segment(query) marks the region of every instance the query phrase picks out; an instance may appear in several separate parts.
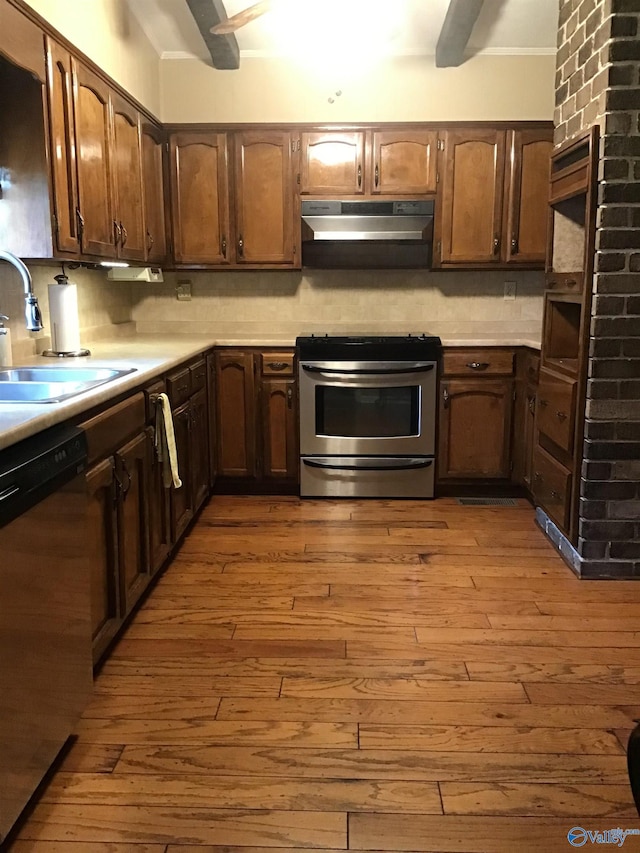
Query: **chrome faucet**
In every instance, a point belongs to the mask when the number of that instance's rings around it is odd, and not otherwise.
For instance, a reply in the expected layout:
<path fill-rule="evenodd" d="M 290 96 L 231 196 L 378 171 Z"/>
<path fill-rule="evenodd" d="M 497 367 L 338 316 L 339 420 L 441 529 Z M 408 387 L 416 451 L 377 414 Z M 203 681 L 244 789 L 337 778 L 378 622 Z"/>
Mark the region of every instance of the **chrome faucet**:
<path fill-rule="evenodd" d="M 4 250 L 0 249 L 0 260 L 5 260 L 17 269 L 22 279 L 25 296 L 25 310 L 26 328 L 30 331 L 41 331 L 43 328 L 42 317 L 37 298 L 34 293 L 31 276 L 24 262 L 14 255 Z"/>

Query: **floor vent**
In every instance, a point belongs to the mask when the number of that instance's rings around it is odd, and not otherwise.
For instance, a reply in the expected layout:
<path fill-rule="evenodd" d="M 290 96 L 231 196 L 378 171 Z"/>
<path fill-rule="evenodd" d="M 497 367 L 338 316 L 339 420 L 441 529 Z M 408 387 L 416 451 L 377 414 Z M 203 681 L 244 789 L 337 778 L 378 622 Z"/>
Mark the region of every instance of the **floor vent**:
<path fill-rule="evenodd" d="M 514 507 L 519 506 L 516 500 L 512 498 L 494 498 L 470 497 L 468 498 L 458 498 L 457 501 L 459 505 L 466 506 L 491 506 Z"/>

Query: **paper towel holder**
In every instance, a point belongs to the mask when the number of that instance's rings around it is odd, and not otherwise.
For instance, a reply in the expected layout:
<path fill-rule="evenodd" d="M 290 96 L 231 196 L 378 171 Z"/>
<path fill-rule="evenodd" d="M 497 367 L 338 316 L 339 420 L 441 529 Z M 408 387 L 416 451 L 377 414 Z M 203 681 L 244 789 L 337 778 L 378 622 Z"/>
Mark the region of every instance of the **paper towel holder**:
<path fill-rule="evenodd" d="M 78 349 L 66 351 L 62 351 L 51 349 L 44 350 L 41 355 L 45 357 L 70 358 L 75 357 L 82 357 L 89 356 L 91 353 L 89 349 L 83 348 L 78 348 Z M 64 286 L 69 284 L 68 278 L 64 272 L 64 266 L 61 274 L 54 276 L 57 286 Z"/>

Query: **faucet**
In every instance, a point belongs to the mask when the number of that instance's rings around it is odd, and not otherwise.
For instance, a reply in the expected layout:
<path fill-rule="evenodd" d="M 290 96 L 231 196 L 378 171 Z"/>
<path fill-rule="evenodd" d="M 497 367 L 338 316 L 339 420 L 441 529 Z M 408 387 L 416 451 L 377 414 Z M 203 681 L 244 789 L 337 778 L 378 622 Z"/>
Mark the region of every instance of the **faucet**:
<path fill-rule="evenodd" d="M 31 276 L 28 269 L 22 260 L 7 251 L 0 249 L 0 260 L 5 260 L 17 269 L 22 279 L 23 283 L 26 303 L 25 310 L 26 328 L 30 331 L 38 331 L 43 330 L 42 317 L 37 298 L 34 293 Z"/>

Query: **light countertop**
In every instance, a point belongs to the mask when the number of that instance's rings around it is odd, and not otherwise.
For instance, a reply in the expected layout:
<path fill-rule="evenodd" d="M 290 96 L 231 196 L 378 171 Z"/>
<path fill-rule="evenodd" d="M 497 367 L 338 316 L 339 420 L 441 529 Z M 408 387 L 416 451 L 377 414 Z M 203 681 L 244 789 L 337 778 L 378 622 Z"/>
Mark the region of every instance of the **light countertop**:
<path fill-rule="evenodd" d="M 256 340 L 245 337 L 228 338 L 205 335 L 158 335 L 136 334 L 131 336 L 98 341 L 89 345 L 92 353 L 89 357 L 56 360 L 35 356 L 19 361 L 22 366 L 34 365 L 56 367 L 107 367 L 119 369 L 135 368 L 135 372 L 126 375 L 59 403 L 0 404 L 0 450 L 50 427 L 63 422 L 127 392 L 145 385 L 152 379 L 214 346 L 259 346 L 292 347 L 296 341 L 283 336 Z M 516 338 L 482 338 L 456 337 L 442 340 L 444 346 L 525 346 L 539 350 L 540 342 Z"/>

